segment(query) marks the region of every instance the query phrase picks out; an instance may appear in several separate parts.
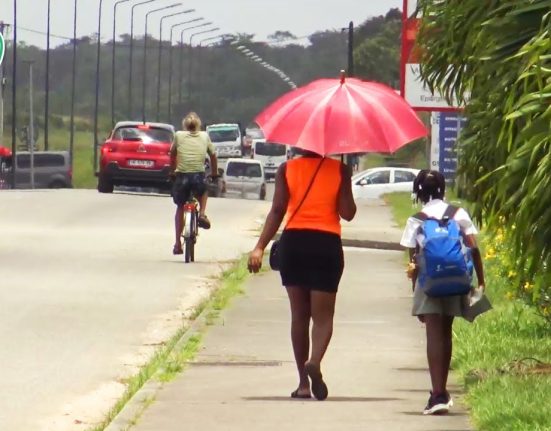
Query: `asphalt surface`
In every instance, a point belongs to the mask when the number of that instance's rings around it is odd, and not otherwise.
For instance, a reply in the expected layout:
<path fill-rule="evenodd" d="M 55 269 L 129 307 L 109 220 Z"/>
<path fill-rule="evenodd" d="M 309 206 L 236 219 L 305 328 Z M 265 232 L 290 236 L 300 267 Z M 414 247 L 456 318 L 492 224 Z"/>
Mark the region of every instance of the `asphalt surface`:
<path fill-rule="evenodd" d="M 214 228 L 201 234 L 196 252 L 197 263 L 185 265 L 181 256 L 172 256 L 174 206 L 168 196 L 121 193 L 103 195 L 91 190 L 57 190 L 53 191 L 3 191 L 0 195 L 0 262 L 2 286 L 0 290 L 0 363 L 2 390 L 0 394 L 0 430 L 12 431 L 86 429 L 85 425 L 103 416 L 125 389 L 119 379 L 133 374 L 162 342 L 170 337 L 197 303 L 207 296 L 214 275 L 218 274 L 225 263 L 251 248 L 260 223 L 269 206 L 268 202 L 227 199 L 210 199 L 208 212 Z"/>

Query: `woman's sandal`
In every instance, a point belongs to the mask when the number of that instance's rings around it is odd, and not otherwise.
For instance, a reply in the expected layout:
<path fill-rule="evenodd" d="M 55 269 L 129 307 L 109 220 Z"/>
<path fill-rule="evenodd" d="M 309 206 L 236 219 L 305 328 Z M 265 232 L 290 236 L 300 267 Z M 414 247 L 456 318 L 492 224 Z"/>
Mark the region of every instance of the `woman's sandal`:
<path fill-rule="evenodd" d="M 311 398 L 311 394 L 299 394 L 299 389 L 297 389 L 291 393 L 291 398 L 300 399 L 309 399 Z"/>
<path fill-rule="evenodd" d="M 174 246 L 173 249 L 173 255 L 179 255 L 183 254 L 183 250 L 181 246 L 180 247 Z"/>
<path fill-rule="evenodd" d="M 323 380 L 321 371 L 318 366 L 317 366 L 309 362 L 305 364 L 305 370 L 312 382 L 311 389 L 314 396 L 317 400 L 325 400 L 328 395 L 328 390 L 327 386 Z"/>

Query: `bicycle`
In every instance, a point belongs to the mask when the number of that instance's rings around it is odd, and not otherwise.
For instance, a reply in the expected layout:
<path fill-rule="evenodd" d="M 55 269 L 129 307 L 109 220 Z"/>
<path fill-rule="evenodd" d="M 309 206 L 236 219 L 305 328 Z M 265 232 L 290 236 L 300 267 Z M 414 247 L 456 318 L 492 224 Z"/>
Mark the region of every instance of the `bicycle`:
<path fill-rule="evenodd" d="M 199 203 L 192 193 L 189 200 L 184 204 L 183 219 L 183 226 L 184 226 L 182 234 L 184 251 L 184 257 L 185 263 L 194 262 L 195 260 L 195 245 L 197 242 L 197 238 L 199 234 Z M 213 183 L 219 179 L 219 175 L 214 176 L 210 175 L 206 180 Z"/>

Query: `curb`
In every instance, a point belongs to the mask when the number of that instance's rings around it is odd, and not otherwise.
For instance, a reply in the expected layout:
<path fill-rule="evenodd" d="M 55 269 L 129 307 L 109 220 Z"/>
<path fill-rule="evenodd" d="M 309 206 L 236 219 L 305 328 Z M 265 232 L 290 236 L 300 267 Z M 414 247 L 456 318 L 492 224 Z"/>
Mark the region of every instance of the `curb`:
<path fill-rule="evenodd" d="M 154 401 L 157 395 L 165 384 L 154 379 L 160 373 L 157 370 L 130 399 L 121 410 L 103 431 L 127 431 L 134 426 L 141 415 L 147 408 L 149 402 Z M 213 309 L 209 303 L 201 312 L 192 322 L 170 352 L 176 351 L 182 349 L 193 336 L 201 334 L 208 325 L 207 320 L 207 316 Z M 216 292 L 216 289 L 206 300 L 208 304 L 211 300 L 213 296 Z"/>
<path fill-rule="evenodd" d="M 372 240 L 362 240 L 348 239 L 342 238 L 342 243 L 343 247 L 362 248 L 384 250 L 399 251 L 403 251 L 406 249 L 397 242 L 382 241 Z M 277 233 L 273 240 L 279 240 L 281 236 L 281 233 Z"/>

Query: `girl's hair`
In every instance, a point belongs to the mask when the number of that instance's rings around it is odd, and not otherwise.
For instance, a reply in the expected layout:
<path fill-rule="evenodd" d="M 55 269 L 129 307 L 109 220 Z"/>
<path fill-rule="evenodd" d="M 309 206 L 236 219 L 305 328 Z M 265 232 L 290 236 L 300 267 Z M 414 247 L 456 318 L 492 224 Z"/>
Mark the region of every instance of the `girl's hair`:
<path fill-rule="evenodd" d="M 416 200 L 426 203 L 433 199 L 443 199 L 445 192 L 445 178 L 440 172 L 426 169 L 420 171 L 414 181 L 413 187 L 413 191 L 416 196 Z"/>
<path fill-rule="evenodd" d="M 199 116 L 194 112 L 190 112 L 183 120 L 182 122 L 184 130 L 190 131 L 191 132 L 195 132 L 200 130 L 201 128 L 201 120 Z"/>

